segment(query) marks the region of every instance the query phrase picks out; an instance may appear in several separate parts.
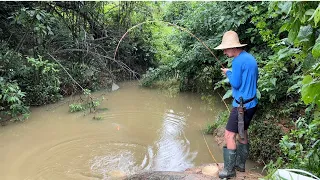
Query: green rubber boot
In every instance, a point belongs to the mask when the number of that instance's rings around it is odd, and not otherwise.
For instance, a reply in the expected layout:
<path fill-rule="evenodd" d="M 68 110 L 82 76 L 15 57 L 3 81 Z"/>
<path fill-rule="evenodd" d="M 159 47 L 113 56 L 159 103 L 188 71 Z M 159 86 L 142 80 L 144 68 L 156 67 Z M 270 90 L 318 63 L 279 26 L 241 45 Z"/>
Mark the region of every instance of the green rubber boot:
<path fill-rule="evenodd" d="M 249 152 L 249 144 L 242 144 L 238 142 L 237 145 L 237 151 L 236 160 L 235 169 L 241 172 L 245 172 L 245 165 Z"/>
<path fill-rule="evenodd" d="M 235 166 L 236 156 L 236 150 L 232 150 L 228 149 L 225 147 L 223 147 L 224 166 L 224 169 L 220 172 L 219 173 L 219 178 L 227 178 L 234 177 L 236 176 L 236 172 L 234 166 Z"/>

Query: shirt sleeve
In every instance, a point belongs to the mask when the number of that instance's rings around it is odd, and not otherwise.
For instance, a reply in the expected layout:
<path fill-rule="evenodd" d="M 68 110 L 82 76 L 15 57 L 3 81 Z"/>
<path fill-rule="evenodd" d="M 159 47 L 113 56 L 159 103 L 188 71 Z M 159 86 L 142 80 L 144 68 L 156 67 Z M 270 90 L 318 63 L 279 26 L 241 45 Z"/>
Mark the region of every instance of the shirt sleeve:
<path fill-rule="evenodd" d="M 227 71 L 226 74 L 232 87 L 236 89 L 239 89 L 241 85 L 241 81 L 242 77 L 241 79 L 242 75 L 241 77 L 242 69 L 241 64 L 234 62 L 232 64 L 232 71 L 230 70 Z"/>

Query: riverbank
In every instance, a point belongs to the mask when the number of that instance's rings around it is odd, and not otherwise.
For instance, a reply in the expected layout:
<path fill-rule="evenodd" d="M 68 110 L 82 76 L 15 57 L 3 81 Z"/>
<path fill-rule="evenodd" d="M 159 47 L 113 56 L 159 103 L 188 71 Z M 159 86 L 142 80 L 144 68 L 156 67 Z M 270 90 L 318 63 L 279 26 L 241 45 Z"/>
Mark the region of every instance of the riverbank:
<path fill-rule="evenodd" d="M 127 180 L 154 179 L 187 180 L 193 180 L 197 179 L 206 180 L 217 180 L 221 179 L 218 176 L 218 171 L 222 170 L 223 166 L 223 163 L 220 163 L 216 164 L 209 164 L 192 168 L 187 169 L 183 172 L 147 172 L 130 176 L 131 177 L 124 178 Z M 232 180 L 256 180 L 263 177 L 261 174 L 254 172 L 250 171 L 244 172 L 238 172 L 237 170 L 237 176 L 233 178 L 229 178 Z"/>
<path fill-rule="evenodd" d="M 199 179 L 204 180 L 219 180 L 218 173 L 220 171 L 223 169 L 223 163 L 213 163 L 211 164 L 206 164 L 204 165 L 186 169 L 184 172 L 172 172 L 168 171 L 158 172 L 159 171 L 151 172 L 146 172 L 134 175 L 125 178 L 123 179 L 129 180 L 152 179 L 156 179 L 189 180 Z M 232 178 L 229 179 L 233 180 L 256 180 L 263 177 L 263 175 L 259 173 L 250 170 L 246 170 L 246 172 L 241 172 L 237 171 L 236 173 L 236 177 Z M 223 141 L 224 132 L 224 128 L 217 128 L 213 133 L 213 137 L 217 144 L 218 144 L 222 149 L 224 140 Z"/>

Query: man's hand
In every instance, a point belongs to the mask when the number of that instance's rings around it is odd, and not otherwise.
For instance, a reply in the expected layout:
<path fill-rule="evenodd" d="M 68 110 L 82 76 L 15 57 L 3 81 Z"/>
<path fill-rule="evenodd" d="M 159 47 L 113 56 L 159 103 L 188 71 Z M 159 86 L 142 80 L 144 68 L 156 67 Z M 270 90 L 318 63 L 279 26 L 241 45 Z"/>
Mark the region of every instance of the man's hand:
<path fill-rule="evenodd" d="M 221 68 L 222 71 L 225 76 L 226 74 L 226 72 L 230 69 L 226 68 Z"/>

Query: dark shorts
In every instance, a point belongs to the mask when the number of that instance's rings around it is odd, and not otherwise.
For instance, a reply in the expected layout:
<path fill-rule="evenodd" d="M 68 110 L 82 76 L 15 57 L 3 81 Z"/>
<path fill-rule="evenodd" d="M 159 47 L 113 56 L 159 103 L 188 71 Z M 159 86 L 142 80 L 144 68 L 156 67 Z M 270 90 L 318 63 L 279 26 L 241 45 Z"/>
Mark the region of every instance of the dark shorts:
<path fill-rule="evenodd" d="M 233 107 L 232 111 L 231 112 L 226 126 L 226 130 L 236 133 L 238 133 L 238 112 L 236 107 Z M 257 109 L 257 105 L 256 107 L 252 108 L 246 110 L 244 114 L 244 130 L 247 130 L 254 115 Z"/>

